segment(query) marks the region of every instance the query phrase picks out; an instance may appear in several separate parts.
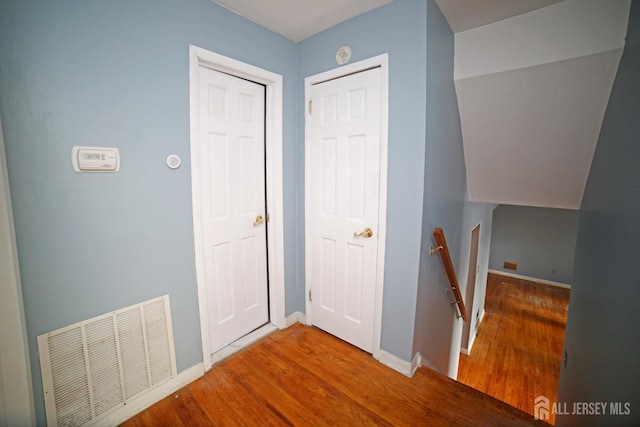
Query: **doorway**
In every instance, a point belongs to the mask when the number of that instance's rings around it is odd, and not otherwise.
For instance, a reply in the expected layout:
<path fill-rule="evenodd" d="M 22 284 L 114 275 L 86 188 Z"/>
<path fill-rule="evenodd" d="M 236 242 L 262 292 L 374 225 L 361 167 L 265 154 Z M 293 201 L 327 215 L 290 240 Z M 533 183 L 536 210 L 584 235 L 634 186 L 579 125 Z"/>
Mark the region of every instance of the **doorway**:
<path fill-rule="evenodd" d="M 387 113 L 387 54 L 314 76 L 306 79 L 305 154 L 305 225 L 306 313 L 307 323 L 318 327 L 370 353 L 379 358 L 386 221 Z"/>
<path fill-rule="evenodd" d="M 204 366 L 207 371 L 212 365 L 212 355 L 266 322 L 280 328 L 285 326 L 284 301 L 284 255 L 282 187 L 282 76 L 194 46 L 190 46 L 190 74 L 191 174 L 196 270 Z"/>
<path fill-rule="evenodd" d="M 479 323 L 479 311 L 474 307 L 475 297 L 475 291 L 477 279 L 477 274 L 479 273 L 478 256 L 480 232 L 480 223 L 471 231 L 471 238 L 467 285 L 464 298 L 467 309 L 472 318 L 467 322 L 463 323 L 461 350 L 465 355 L 469 353 L 473 344 Z M 472 323 L 474 326 L 474 330 L 471 330 Z"/>

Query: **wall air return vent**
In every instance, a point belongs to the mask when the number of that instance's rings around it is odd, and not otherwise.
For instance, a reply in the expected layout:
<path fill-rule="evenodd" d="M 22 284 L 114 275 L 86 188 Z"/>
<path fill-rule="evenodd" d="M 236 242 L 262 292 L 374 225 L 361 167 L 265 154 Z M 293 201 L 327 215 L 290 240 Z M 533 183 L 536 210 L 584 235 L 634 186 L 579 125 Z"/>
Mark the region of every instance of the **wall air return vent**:
<path fill-rule="evenodd" d="M 504 261 L 503 266 L 504 269 L 508 269 L 510 270 L 517 271 L 518 266 L 517 263 L 506 261 Z"/>
<path fill-rule="evenodd" d="M 169 296 L 165 295 L 145 302 L 87 320 L 38 336 L 37 340 L 42 373 L 47 421 L 48 426 L 80 426 L 96 422 L 103 417 L 176 376 L 175 353 L 170 313 Z"/>

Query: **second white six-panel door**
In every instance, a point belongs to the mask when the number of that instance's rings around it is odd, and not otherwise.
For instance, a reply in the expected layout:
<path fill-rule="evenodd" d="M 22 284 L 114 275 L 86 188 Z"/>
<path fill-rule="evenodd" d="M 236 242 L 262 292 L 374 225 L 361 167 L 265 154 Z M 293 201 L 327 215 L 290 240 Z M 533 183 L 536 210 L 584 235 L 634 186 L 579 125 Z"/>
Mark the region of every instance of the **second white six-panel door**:
<path fill-rule="evenodd" d="M 199 162 L 191 167 L 197 168 L 200 181 L 204 254 L 211 354 L 268 322 L 268 303 L 265 196 L 265 90 L 264 86 L 200 66 L 199 70 L 200 124 Z"/>
<path fill-rule="evenodd" d="M 380 68 L 375 68 L 314 85 L 311 89 L 310 142 L 310 192 L 307 210 L 307 224 L 310 253 L 307 258 L 313 324 L 326 331 L 368 352 L 373 352 L 375 289 L 378 242 L 378 220 L 380 180 Z"/>

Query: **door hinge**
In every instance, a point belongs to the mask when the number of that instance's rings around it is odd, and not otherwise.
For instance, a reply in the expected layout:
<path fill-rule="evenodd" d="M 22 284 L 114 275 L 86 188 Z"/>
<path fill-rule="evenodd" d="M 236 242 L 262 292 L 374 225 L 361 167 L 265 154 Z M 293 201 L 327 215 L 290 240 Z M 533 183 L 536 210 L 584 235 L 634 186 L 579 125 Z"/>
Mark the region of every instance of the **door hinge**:
<path fill-rule="evenodd" d="M 308 113 L 311 114 L 312 114 L 312 100 L 309 100 L 308 103 Z"/>
<path fill-rule="evenodd" d="M 312 290 L 309 290 L 308 293 L 308 297 L 311 302 L 312 300 Z"/>
<path fill-rule="evenodd" d="M 269 222 L 270 220 L 270 216 L 267 212 L 266 217 L 266 221 Z"/>

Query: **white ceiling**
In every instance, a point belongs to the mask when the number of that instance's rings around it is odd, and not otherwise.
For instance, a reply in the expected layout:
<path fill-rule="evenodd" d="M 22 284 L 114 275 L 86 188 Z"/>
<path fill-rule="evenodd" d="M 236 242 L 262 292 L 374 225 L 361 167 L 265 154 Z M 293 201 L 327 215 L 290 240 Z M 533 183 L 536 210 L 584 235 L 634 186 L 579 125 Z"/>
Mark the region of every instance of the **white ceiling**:
<path fill-rule="evenodd" d="M 435 0 L 448 21 L 453 32 L 457 33 L 488 24 L 538 9 L 564 0 Z"/>
<path fill-rule="evenodd" d="M 293 41 L 298 42 L 333 26 L 391 2 L 393 0 L 211 0 L 216 3 L 277 33 Z"/>

